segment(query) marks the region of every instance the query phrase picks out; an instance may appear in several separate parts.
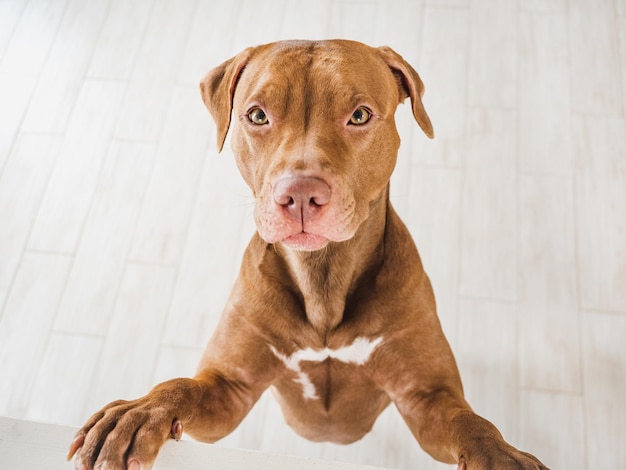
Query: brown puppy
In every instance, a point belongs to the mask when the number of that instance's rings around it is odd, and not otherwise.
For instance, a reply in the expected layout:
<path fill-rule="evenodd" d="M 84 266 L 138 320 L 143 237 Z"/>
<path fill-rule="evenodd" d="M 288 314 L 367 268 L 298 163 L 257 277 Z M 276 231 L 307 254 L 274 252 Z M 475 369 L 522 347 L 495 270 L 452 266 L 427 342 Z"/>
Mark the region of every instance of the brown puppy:
<path fill-rule="evenodd" d="M 222 148 L 229 127 L 239 170 L 256 198 L 255 220 L 258 228 L 245 253 L 241 270 L 221 320 L 206 349 L 196 377 L 163 382 L 140 400 L 114 402 L 92 417 L 79 432 L 69 451 L 77 454 L 76 468 L 137 469 L 151 467 L 161 446 L 170 437 L 179 438 L 183 429 L 197 439 L 213 442 L 227 435 L 238 425 L 264 391 L 271 385 L 288 423 L 301 435 L 314 441 L 353 442 L 368 432 L 381 411 L 393 401 L 422 447 L 435 458 L 468 469 L 546 469 L 536 458 L 510 447 L 492 424 L 473 413 L 465 400 L 455 361 L 438 322 L 432 289 L 410 235 L 389 203 L 389 184 L 400 142 L 393 119 L 397 105 L 409 96 L 416 121 L 430 138 L 434 132 L 420 99 L 425 89 L 417 73 L 394 51 L 348 41 L 278 42 L 248 49 L 210 72 L 201 84 L 202 98 L 217 124 L 218 144 Z"/>

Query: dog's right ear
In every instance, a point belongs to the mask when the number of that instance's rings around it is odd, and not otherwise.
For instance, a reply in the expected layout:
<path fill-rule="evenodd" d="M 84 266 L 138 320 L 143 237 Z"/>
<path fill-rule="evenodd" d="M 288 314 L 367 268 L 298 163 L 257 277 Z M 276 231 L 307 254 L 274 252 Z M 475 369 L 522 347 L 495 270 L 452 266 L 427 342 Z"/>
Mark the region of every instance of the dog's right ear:
<path fill-rule="evenodd" d="M 233 99 L 238 79 L 242 71 L 248 62 L 253 48 L 248 48 L 239 54 L 213 69 L 204 77 L 200 83 L 200 88 L 203 101 L 215 121 L 217 128 L 217 141 L 218 151 L 222 150 L 230 124 L 233 104 Z"/>

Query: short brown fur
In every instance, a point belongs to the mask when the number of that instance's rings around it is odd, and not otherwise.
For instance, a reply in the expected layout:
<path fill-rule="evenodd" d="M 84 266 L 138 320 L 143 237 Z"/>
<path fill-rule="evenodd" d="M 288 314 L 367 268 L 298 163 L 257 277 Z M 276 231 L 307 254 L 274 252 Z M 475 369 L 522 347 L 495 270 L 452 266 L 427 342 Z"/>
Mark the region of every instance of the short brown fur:
<path fill-rule="evenodd" d="M 245 252 L 240 272 L 220 322 L 208 344 L 195 378 L 163 382 L 140 400 L 113 403 L 92 417 L 77 435 L 69 454 L 77 453 L 76 468 L 149 468 L 166 439 L 180 436 L 180 426 L 195 438 L 213 443 L 233 430 L 267 388 L 272 387 L 288 423 L 301 435 L 314 441 L 353 442 L 367 433 L 382 410 L 393 401 L 421 446 L 435 458 L 468 469 L 546 469 L 537 459 L 508 445 L 492 424 L 473 413 L 464 398 L 456 363 L 439 323 L 432 289 L 411 236 L 389 202 L 389 182 L 400 143 L 393 118 L 398 103 L 410 97 L 414 119 L 430 138 L 434 132 L 421 100 L 425 88 L 416 71 L 390 48 L 374 48 L 350 41 L 278 42 L 249 49 L 211 71 L 201 83 L 202 97 L 217 125 L 217 145 L 221 149 L 230 128 L 236 163 L 256 199 L 255 219 L 258 229 Z M 361 339 L 381 341 L 362 364 L 328 357 L 298 362 L 299 373 L 283 359 L 305 350 L 337 352 Z M 294 216 L 288 203 L 278 202 L 277 189 L 287 177 L 288 187 L 304 200 Z M 368 110 L 369 121 L 362 125 L 351 125 L 351 117 L 359 107 Z M 260 126 L 251 122 L 250 111 L 261 108 L 269 120 Z M 330 195 L 322 204 L 314 193 L 300 194 L 306 186 Z M 314 386 L 314 398 L 303 393 L 303 376 Z"/>

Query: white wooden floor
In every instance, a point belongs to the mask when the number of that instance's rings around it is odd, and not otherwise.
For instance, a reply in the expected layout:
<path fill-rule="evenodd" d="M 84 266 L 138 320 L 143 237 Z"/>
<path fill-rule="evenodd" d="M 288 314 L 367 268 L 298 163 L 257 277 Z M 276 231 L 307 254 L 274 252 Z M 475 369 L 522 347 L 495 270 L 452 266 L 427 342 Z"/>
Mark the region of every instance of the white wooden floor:
<path fill-rule="evenodd" d="M 470 402 L 478 412 L 495 422 L 509 441 L 531 451 L 555 469 L 624 468 L 626 455 L 626 0 L 132 0 L 0 0 L 0 415 L 79 426 L 91 413 L 112 399 L 140 397 L 159 380 L 193 373 L 201 350 L 220 313 L 246 243 L 252 232 L 252 198 L 238 175 L 229 151 L 217 156 L 213 125 L 200 99 L 197 84 L 204 72 L 248 46 L 278 39 L 343 37 L 395 48 L 417 68 L 426 84 L 425 104 L 435 126 L 436 140 L 429 141 L 412 121 L 406 104 L 397 113 L 403 144 L 392 188 L 394 203 L 414 234 L 437 293 L 441 319 L 457 356 Z M 443 469 L 417 447 L 393 407 L 387 410 L 364 441 L 348 447 L 307 443 L 286 428 L 276 404 L 266 395 L 236 432 L 222 444 L 403 469 Z"/>

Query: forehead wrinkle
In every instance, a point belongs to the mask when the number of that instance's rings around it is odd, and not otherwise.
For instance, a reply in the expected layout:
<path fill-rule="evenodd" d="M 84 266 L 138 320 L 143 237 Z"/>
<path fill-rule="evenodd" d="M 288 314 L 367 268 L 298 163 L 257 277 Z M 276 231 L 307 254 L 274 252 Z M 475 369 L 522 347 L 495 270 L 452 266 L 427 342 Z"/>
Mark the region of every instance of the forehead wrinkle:
<path fill-rule="evenodd" d="M 304 107 L 303 111 L 304 123 L 304 131 L 307 132 L 310 126 L 312 116 L 313 98 L 313 92 L 315 89 L 315 82 L 311 76 L 311 66 L 313 61 L 312 46 L 309 49 L 309 55 L 307 63 L 304 69 L 304 89 L 302 90 L 304 97 Z"/>
<path fill-rule="evenodd" d="M 279 43 L 263 49 L 255 61 L 254 68 L 248 76 L 249 89 L 248 94 L 269 106 L 268 110 L 280 119 L 287 117 L 294 120 L 299 115 L 308 117 L 312 106 L 310 97 L 311 83 L 309 77 L 309 71 L 312 65 L 315 47 L 315 43 L 301 42 L 294 42 L 285 44 Z M 267 61 L 267 54 L 271 57 L 270 62 Z M 294 112 L 289 115 L 290 111 Z"/>
<path fill-rule="evenodd" d="M 366 54 L 347 54 L 341 43 L 340 45 L 328 45 L 331 54 L 324 54 L 324 46 L 319 47 L 321 52 L 313 65 L 314 72 L 318 77 L 319 82 L 324 84 L 325 95 L 323 100 L 327 106 L 339 101 L 356 106 L 367 103 L 378 108 L 381 114 L 386 115 L 394 110 L 398 99 L 389 100 L 384 90 L 391 83 L 395 84 L 395 78 L 382 58 L 372 57 Z"/>
<path fill-rule="evenodd" d="M 302 120 L 302 125 L 305 132 L 309 127 L 313 105 L 315 90 L 319 85 L 316 81 L 312 80 L 310 72 L 314 63 L 318 44 L 310 41 L 294 41 L 283 44 L 279 43 L 274 50 L 278 52 L 279 56 L 275 63 L 275 67 L 282 71 L 281 75 L 285 76 L 285 90 L 289 98 L 289 102 L 285 108 L 286 112 L 291 108 L 292 114 L 289 119 L 297 119 L 298 115 Z"/>
<path fill-rule="evenodd" d="M 243 93 L 243 101 L 242 105 L 246 107 L 243 111 L 248 111 L 248 107 L 255 105 L 262 107 L 267 113 L 280 120 L 287 116 L 289 108 L 293 100 L 293 93 L 287 77 L 282 75 L 273 75 L 262 69 L 261 72 L 250 77 L 248 90 Z"/>

